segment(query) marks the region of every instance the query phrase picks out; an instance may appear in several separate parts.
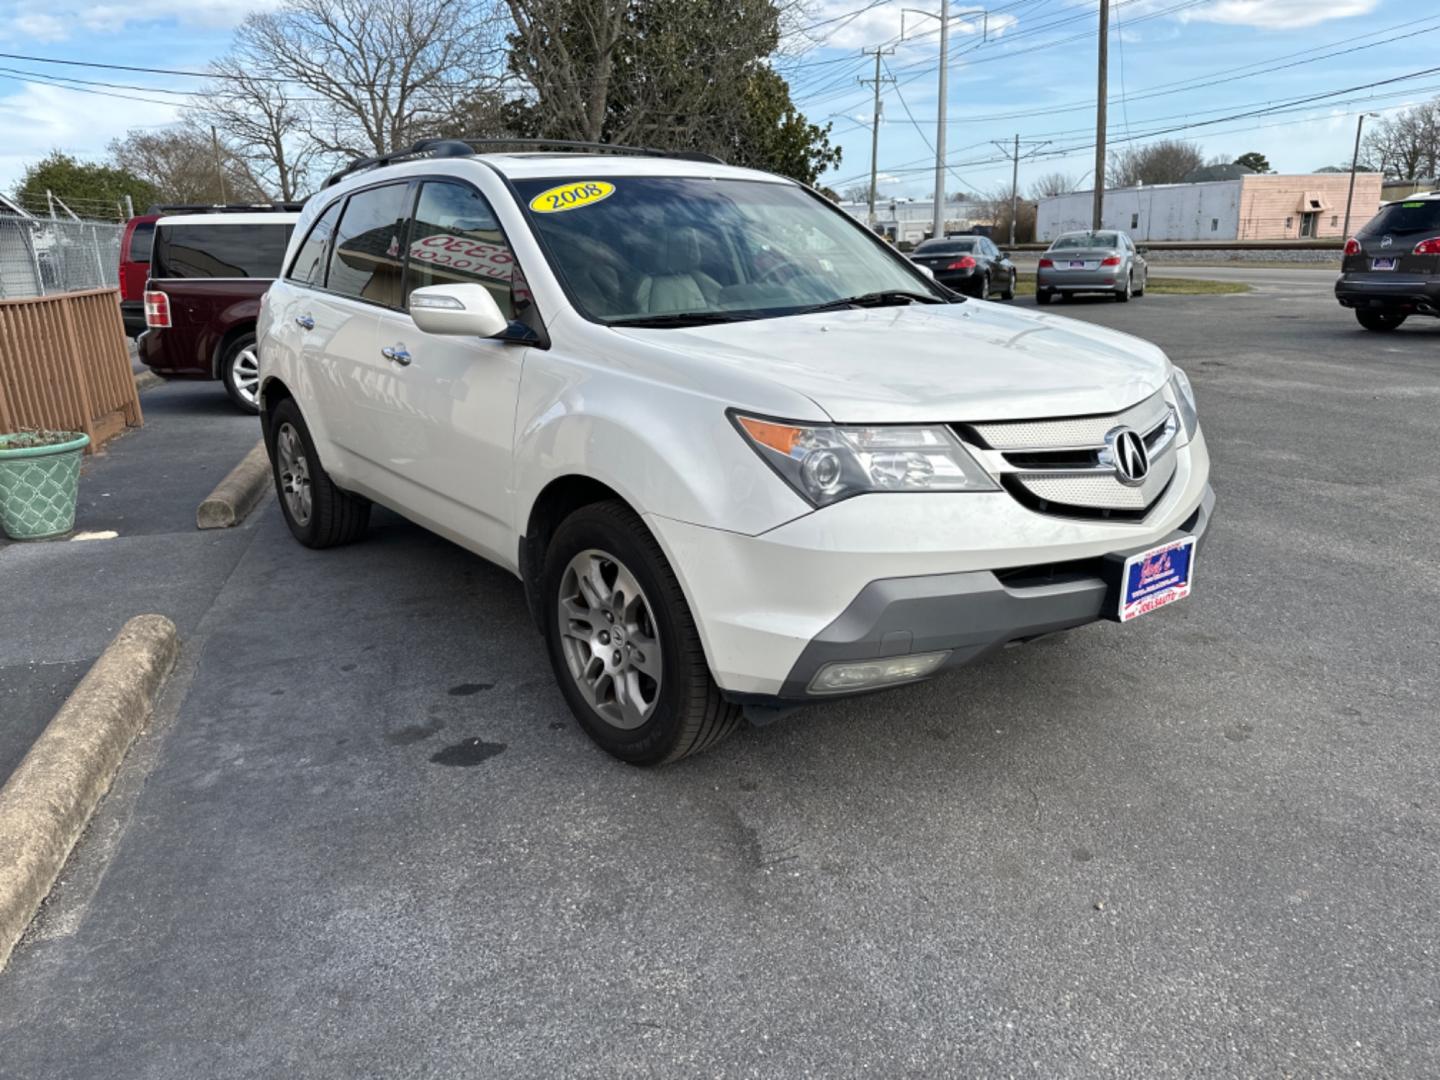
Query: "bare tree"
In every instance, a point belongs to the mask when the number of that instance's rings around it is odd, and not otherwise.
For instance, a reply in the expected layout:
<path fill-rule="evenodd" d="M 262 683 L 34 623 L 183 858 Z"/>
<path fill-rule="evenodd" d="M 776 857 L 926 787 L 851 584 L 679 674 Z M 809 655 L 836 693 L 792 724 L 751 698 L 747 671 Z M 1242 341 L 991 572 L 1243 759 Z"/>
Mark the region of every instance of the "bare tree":
<path fill-rule="evenodd" d="M 606 123 L 611 84 L 619 50 L 627 28 L 631 0 L 507 0 L 515 28 L 510 57 L 510 69 L 527 83 L 534 97 L 535 119 L 544 137 L 600 141 Z"/>
<path fill-rule="evenodd" d="M 380 0 L 290 0 L 277 11 L 249 16 L 238 30 L 234 60 L 265 79 L 282 78 L 309 93 L 302 115 L 304 131 L 320 152 L 336 155 L 379 154 L 437 132 L 470 100 L 496 91 L 500 80 L 501 39 L 506 26 L 486 0 L 411 0 L 399 4 Z"/>
<path fill-rule="evenodd" d="M 178 126 L 155 130 L 136 129 L 109 143 L 108 152 L 115 165 L 153 185 L 161 202 L 167 203 L 217 205 L 225 202 L 262 203 L 271 200 L 264 186 L 250 170 L 243 156 L 226 140 L 219 140 L 218 151 L 209 129 L 188 118 Z"/>
<path fill-rule="evenodd" d="M 210 65 L 216 79 L 205 91 L 197 114 L 201 121 L 225 133 L 227 142 L 261 181 L 283 201 L 294 201 L 309 189 L 309 169 L 320 148 L 305 134 L 310 117 L 290 84 L 266 78 L 256 78 L 252 72 L 265 70 L 261 58 L 251 55 L 243 42 L 227 57 Z"/>
<path fill-rule="evenodd" d="M 1032 184 L 1030 191 L 1032 199 L 1037 199 L 1070 193 L 1077 190 L 1078 183 L 1072 175 L 1058 171 L 1043 175 Z"/>
<path fill-rule="evenodd" d="M 1112 154 L 1107 168 L 1107 179 L 1111 187 L 1120 188 L 1146 184 L 1179 183 L 1189 173 L 1205 164 L 1205 157 L 1198 145 L 1180 140 L 1162 140 L 1142 146 L 1128 146 Z"/>
<path fill-rule="evenodd" d="M 1372 171 L 1379 171 L 1392 178 L 1405 179 L 1432 178 L 1440 171 L 1440 97 L 1378 122 L 1367 131 L 1361 147 L 1360 165 Z"/>
<path fill-rule="evenodd" d="M 1011 204 L 1011 189 L 1009 183 L 1004 183 L 976 195 L 975 200 L 979 213 L 976 219 L 986 221 L 992 225 L 992 234 L 996 241 L 1003 244 L 1008 241 L 1010 230 Z M 1015 219 L 1016 223 L 1015 235 L 1018 243 L 1032 242 L 1035 236 L 1037 213 L 1037 203 L 1021 197 L 1016 205 Z"/>

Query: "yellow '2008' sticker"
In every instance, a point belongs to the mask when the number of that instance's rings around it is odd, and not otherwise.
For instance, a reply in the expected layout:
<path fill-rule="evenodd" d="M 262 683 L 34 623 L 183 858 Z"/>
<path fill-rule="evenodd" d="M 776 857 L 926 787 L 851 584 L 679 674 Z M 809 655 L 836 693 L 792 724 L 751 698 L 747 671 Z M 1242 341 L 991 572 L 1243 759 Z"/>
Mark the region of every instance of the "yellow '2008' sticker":
<path fill-rule="evenodd" d="M 550 188 L 535 196 L 529 203 L 530 210 L 539 213 L 553 213 L 575 209 L 594 204 L 610 196 L 615 189 L 613 184 L 601 181 L 578 181 Z"/>

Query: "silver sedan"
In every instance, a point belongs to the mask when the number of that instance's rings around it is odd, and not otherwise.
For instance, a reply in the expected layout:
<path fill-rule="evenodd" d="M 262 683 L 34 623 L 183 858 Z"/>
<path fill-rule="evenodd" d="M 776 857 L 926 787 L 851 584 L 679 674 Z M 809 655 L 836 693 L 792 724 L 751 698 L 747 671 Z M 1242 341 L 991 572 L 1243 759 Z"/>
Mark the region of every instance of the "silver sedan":
<path fill-rule="evenodd" d="M 1121 231 L 1102 230 L 1065 233 L 1055 239 L 1038 262 L 1036 300 L 1039 305 L 1049 304 L 1056 295 L 1063 297 L 1078 293 L 1110 293 L 1119 303 L 1144 294 L 1148 276 L 1148 264 L 1128 235 Z"/>

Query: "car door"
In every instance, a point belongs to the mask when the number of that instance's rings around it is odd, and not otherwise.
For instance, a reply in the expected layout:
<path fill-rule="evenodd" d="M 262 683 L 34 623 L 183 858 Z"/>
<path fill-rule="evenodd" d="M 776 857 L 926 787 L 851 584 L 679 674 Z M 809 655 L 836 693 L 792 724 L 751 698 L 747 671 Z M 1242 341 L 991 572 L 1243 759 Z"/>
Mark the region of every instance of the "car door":
<path fill-rule="evenodd" d="M 309 305 L 295 316 L 306 322 L 303 356 L 310 392 L 316 402 L 318 419 L 335 451 L 334 461 L 326 461 L 327 469 L 345 478 L 351 488 L 389 503 L 400 497 L 400 489 L 387 469 L 384 424 L 398 390 L 398 372 L 379 352 L 379 311 L 400 304 L 403 269 L 403 237 L 414 189 L 413 183 L 399 180 L 353 191 L 346 199 L 328 249 L 323 289 L 308 296 Z"/>
<path fill-rule="evenodd" d="M 490 290 L 502 312 L 513 320 L 517 314 L 515 257 L 485 195 L 465 181 L 447 178 L 422 181 L 407 236 L 407 265 L 402 303 L 380 311 L 376 350 L 388 350 L 387 393 L 373 401 L 384 464 L 400 484 L 405 512 L 429 527 L 505 565 L 515 564 L 511 526 L 513 428 L 520 376 L 528 347 L 499 340 L 422 333 L 405 310 L 410 292 L 429 285 L 477 283 Z"/>

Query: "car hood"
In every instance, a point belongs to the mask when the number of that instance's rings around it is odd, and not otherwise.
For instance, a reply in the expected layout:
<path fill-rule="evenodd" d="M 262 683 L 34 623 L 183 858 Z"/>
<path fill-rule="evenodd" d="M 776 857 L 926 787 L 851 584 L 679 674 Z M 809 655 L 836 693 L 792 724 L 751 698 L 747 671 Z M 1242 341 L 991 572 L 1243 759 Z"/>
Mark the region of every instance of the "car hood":
<path fill-rule="evenodd" d="M 989 421 L 1117 412 L 1158 390 L 1169 376 L 1169 363 L 1161 349 L 1135 337 L 1071 319 L 976 301 L 963 303 L 857 309 L 682 329 L 616 329 L 628 338 L 678 354 L 673 362 L 731 366 L 751 377 L 760 376 L 811 399 L 834 420 L 844 423 Z"/>

